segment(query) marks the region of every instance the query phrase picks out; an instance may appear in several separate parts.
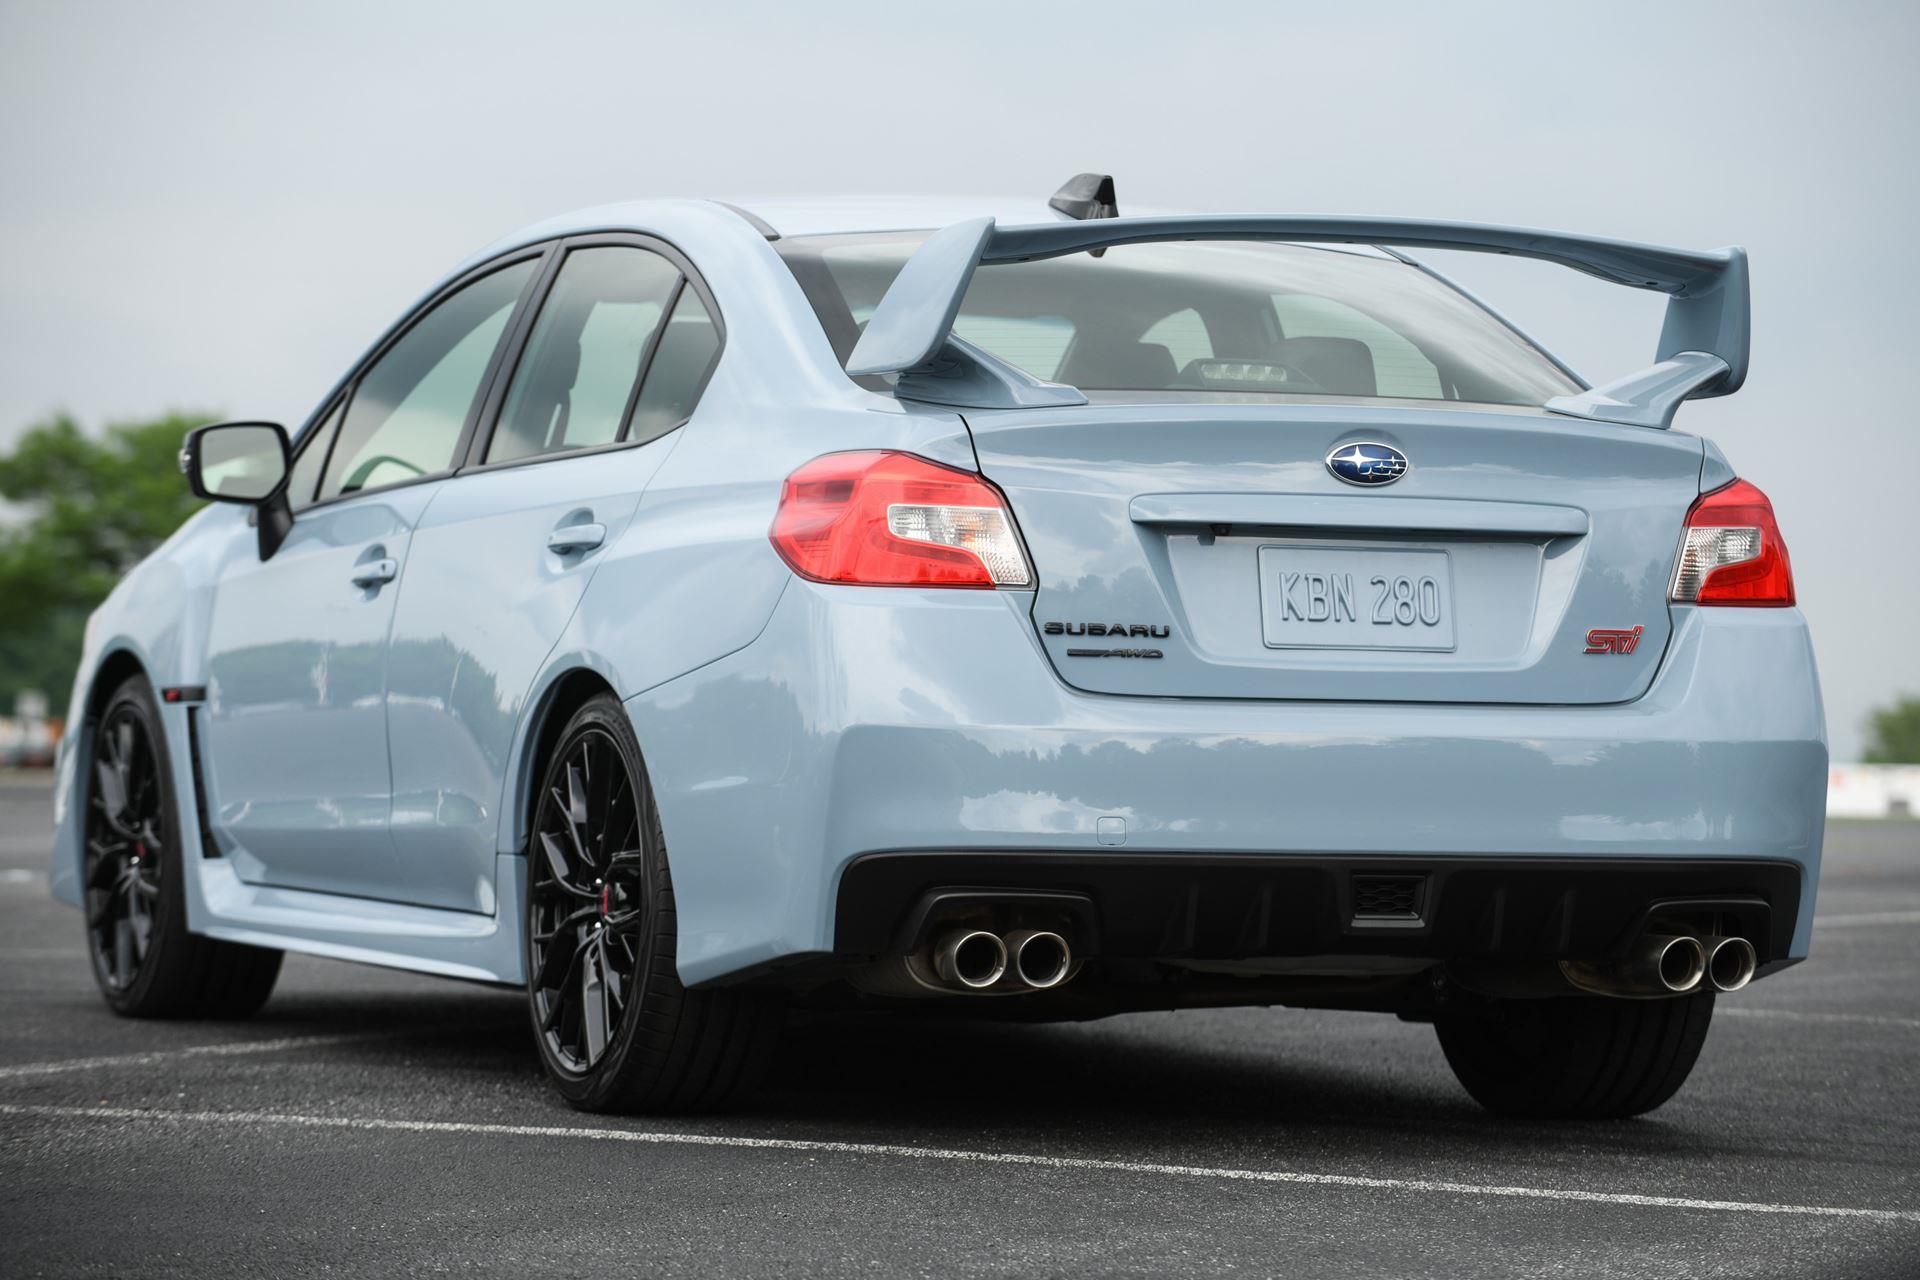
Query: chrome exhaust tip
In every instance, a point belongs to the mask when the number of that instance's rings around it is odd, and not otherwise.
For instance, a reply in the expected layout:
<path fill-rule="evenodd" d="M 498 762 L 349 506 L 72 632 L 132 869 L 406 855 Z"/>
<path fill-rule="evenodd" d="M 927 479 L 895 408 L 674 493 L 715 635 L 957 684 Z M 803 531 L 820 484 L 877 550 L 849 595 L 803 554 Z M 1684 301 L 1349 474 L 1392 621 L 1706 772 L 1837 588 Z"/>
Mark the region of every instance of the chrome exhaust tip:
<path fill-rule="evenodd" d="M 1667 991 L 1680 995 L 1698 987 L 1706 973 L 1707 963 L 1706 951 L 1699 940 L 1691 937 L 1651 935 L 1643 940 L 1637 949 L 1638 957 L 1644 964 L 1649 962 L 1658 981 Z"/>
<path fill-rule="evenodd" d="M 970 990 L 983 990 L 996 984 L 1007 973 L 1008 949 L 998 936 L 985 930 L 957 930 L 948 934 L 937 944 L 933 954 L 935 971 L 944 982 Z"/>
<path fill-rule="evenodd" d="M 1646 935 L 1637 940 L 1625 961 L 1600 963 L 1561 960 L 1560 967 L 1563 975 L 1574 987 L 1592 994 L 1633 998 L 1660 997 L 1690 993 L 1700 985 L 1707 971 L 1707 953 L 1699 940 L 1689 936 Z"/>
<path fill-rule="evenodd" d="M 1757 953 L 1752 944 L 1744 938 L 1729 936 L 1711 936 L 1700 940 L 1707 956 L 1706 965 L 1707 978 L 1715 990 L 1723 993 L 1738 991 L 1750 983 L 1757 969 Z"/>
<path fill-rule="evenodd" d="M 1034 990 L 1050 989 L 1063 983 L 1072 972 L 1072 957 L 1069 945 L 1061 935 L 1050 931 L 1034 930 L 1019 930 L 1005 935 L 1004 948 L 1010 956 L 1014 977 L 1022 984 Z"/>

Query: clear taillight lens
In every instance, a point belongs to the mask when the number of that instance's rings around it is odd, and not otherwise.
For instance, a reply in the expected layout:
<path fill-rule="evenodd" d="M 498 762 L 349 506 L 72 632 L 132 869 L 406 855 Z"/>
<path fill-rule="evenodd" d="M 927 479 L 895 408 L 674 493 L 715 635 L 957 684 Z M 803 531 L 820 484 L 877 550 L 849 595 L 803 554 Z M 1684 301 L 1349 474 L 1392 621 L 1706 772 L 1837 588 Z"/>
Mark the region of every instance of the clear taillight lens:
<path fill-rule="evenodd" d="M 1690 510 L 1669 597 L 1673 602 L 1704 605 L 1789 606 L 1796 602 L 1789 558 L 1768 498 L 1755 486 L 1743 480 L 1737 480 L 1698 499 Z"/>
<path fill-rule="evenodd" d="M 981 476 L 898 451 L 864 451 L 825 455 L 806 464 L 788 476 L 769 536 L 776 550 L 797 574 L 815 581 L 865 585 L 993 588 L 1032 586 L 1032 574 L 1002 494 Z"/>

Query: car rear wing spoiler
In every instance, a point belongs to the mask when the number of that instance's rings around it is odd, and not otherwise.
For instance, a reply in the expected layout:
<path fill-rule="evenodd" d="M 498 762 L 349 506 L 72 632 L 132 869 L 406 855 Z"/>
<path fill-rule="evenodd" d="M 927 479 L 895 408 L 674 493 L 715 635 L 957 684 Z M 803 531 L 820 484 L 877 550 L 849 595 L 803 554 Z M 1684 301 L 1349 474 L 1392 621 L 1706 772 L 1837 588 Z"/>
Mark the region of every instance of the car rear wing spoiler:
<path fill-rule="evenodd" d="M 1695 251 L 1530 229 L 1468 223 L 1363 217 L 1205 215 L 1176 217 L 1110 218 L 1004 227 L 988 216 L 957 223 L 936 232 L 914 253 L 881 300 L 846 363 L 850 376 L 898 374 L 897 395 L 940 403 L 1005 407 L 1086 402 L 1074 389 L 1033 379 L 954 336 L 951 329 L 978 265 L 1044 259 L 1131 243 L 1212 240 L 1264 240 L 1462 250 L 1528 257 L 1556 263 L 1616 284 L 1665 293 L 1670 299 L 1652 366 L 1581 394 L 1556 398 L 1545 407 L 1557 413 L 1642 426 L 1667 427 L 1683 399 L 1730 394 L 1743 384 L 1749 362 L 1750 304 L 1747 257 L 1740 247 Z"/>

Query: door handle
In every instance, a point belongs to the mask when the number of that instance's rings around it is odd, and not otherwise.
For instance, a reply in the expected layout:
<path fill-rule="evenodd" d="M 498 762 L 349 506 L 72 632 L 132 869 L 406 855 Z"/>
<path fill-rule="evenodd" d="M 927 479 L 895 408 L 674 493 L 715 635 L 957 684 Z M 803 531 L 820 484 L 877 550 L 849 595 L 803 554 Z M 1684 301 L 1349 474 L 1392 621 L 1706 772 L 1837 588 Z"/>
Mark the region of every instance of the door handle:
<path fill-rule="evenodd" d="M 606 536 L 606 527 L 598 522 L 567 526 L 553 531 L 547 538 L 547 548 L 555 554 L 564 555 L 596 548 L 602 545 Z"/>
<path fill-rule="evenodd" d="M 384 558 L 360 564 L 356 567 L 350 580 L 353 585 L 364 588 L 373 588 L 392 581 L 397 576 L 398 562 L 391 558 Z"/>

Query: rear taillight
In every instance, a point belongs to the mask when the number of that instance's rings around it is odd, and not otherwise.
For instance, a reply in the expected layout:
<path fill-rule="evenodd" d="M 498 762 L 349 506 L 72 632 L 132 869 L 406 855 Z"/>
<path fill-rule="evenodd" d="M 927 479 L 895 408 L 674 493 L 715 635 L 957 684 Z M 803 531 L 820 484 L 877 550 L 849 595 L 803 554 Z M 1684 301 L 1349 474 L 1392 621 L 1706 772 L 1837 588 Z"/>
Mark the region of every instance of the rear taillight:
<path fill-rule="evenodd" d="M 1788 553 L 1766 495 L 1745 480 L 1738 480 L 1698 498 L 1690 510 L 1669 596 L 1672 602 L 1705 605 L 1790 606 L 1796 602 Z"/>
<path fill-rule="evenodd" d="M 901 452 L 863 451 L 824 455 L 804 465 L 787 478 L 769 537 L 778 553 L 800 576 L 822 582 L 869 585 L 990 588 L 1032 586 L 1032 575 L 1003 495 L 981 476 Z"/>

